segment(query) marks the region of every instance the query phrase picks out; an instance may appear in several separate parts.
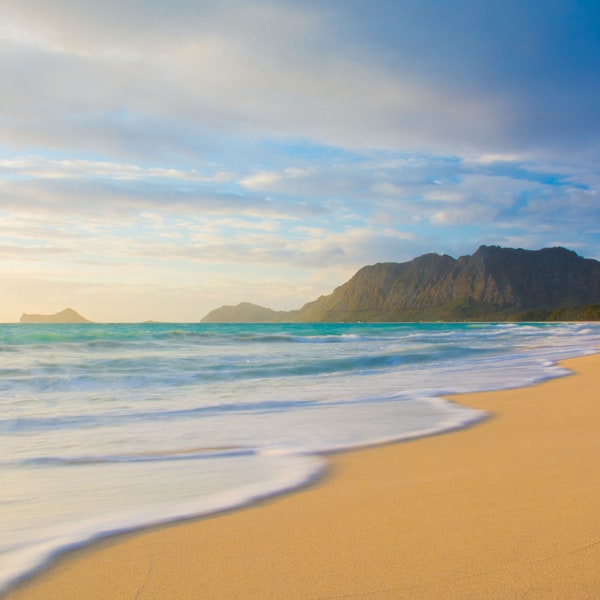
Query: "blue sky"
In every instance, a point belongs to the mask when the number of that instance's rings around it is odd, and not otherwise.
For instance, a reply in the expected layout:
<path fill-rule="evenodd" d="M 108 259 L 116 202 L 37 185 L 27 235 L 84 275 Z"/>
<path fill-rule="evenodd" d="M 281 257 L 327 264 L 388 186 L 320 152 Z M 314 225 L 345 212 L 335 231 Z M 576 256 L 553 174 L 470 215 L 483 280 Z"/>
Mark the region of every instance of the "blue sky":
<path fill-rule="evenodd" d="M 0 4 L 0 261 L 0 321 L 16 321 L 22 312 L 54 312 L 70 306 L 96 321 L 164 320 L 196 321 L 218 305 L 250 301 L 277 309 L 296 308 L 343 283 L 362 265 L 386 261 L 405 261 L 430 251 L 460 256 L 487 244 L 534 249 L 562 244 L 587 257 L 600 259 L 600 4 L 595 1 L 451 1 L 281 0 L 273 1 L 107 0 L 100 2 L 32 0 Z"/>

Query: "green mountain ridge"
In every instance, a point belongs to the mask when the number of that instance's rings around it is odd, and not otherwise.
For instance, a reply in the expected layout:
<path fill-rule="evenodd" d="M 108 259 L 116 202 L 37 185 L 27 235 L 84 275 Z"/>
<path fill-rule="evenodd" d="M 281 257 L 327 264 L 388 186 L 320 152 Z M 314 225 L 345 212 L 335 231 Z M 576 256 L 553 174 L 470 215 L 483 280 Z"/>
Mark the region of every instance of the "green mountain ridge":
<path fill-rule="evenodd" d="M 454 258 L 448 255 L 426 254 L 404 263 L 381 263 L 363 267 L 349 280 L 331 293 L 306 304 L 297 311 L 274 311 L 253 305 L 253 314 L 261 314 L 261 319 L 248 318 L 247 303 L 219 308 L 208 313 L 201 322 L 321 322 L 480 321 L 533 320 L 595 320 L 600 314 L 600 261 L 582 258 L 571 250 L 560 247 L 531 250 L 504 248 L 497 246 L 481 246 L 474 254 Z"/>

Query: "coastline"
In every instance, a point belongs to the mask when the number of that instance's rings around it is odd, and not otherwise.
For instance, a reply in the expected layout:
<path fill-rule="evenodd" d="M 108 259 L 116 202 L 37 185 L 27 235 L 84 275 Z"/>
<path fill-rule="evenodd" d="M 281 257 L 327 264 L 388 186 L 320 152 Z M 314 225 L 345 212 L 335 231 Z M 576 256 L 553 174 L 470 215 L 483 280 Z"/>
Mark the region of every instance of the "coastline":
<path fill-rule="evenodd" d="M 469 428 L 403 442 L 329 455 L 329 473 L 315 485 L 235 511 L 108 539 L 60 558 L 49 569 L 1 597 L 6 600 L 50 599 L 253 598 L 407 598 L 482 597 L 576 598 L 593 597 L 600 589 L 600 472 L 600 355 L 596 354 L 560 362 L 576 374 L 549 380 L 531 387 L 454 396 L 450 400 L 492 413 L 492 417 Z"/>

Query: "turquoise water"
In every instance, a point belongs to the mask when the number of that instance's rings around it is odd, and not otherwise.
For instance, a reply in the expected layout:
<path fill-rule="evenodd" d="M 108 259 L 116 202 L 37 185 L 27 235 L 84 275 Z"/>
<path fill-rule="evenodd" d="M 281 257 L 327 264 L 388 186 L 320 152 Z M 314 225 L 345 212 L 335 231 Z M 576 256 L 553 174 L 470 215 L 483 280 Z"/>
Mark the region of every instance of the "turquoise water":
<path fill-rule="evenodd" d="M 594 352 L 600 342 L 599 324 L 317 324 L 229 325 L 187 324 L 91 325 L 18 325 L 0 325 L 0 591 L 44 564 L 58 552 L 111 533 L 213 512 L 297 487 L 319 476 L 327 465 L 325 452 L 430 434 L 467 425 L 486 416 L 440 398 L 445 394 L 520 386 L 567 373 L 555 365 L 558 359 Z"/>

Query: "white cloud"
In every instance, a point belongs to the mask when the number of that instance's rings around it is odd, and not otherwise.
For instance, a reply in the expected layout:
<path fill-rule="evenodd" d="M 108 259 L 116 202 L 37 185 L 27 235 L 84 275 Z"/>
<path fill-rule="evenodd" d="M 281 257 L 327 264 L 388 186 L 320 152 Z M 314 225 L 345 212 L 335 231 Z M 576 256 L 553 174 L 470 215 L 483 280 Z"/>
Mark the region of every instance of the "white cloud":
<path fill-rule="evenodd" d="M 133 164 L 86 160 L 82 159 L 70 159 L 56 160 L 41 156 L 19 156 L 9 159 L 0 159 L 0 174 L 11 178 L 24 177 L 35 179 L 69 179 L 102 177 L 113 179 L 137 180 L 148 179 L 162 179 L 193 182 L 226 181 L 231 179 L 231 174 L 218 172 L 211 176 L 202 175 L 194 170 L 183 170 L 170 168 L 150 167 L 142 167 Z"/>
<path fill-rule="evenodd" d="M 240 183 L 244 188 L 261 190 L 268 189 L 273 184 L 279 181 L 281 178 L 277 173 L 271 172 L 265 172 L 263 171 L 240 179 Z"/>
<path fill-rule="evenodd" d="M 489 165 L 499 163 L 522 163 L 527 161 L 529 157 L 524 154 L 514 153 L 482 153 L 484 154 L 466 156 L 463 160 L 464 164 L 485 165 Z"/>
<path fill-rule="evenodd" d="M 12 117 L 2 125 L 5 139 L 59 148 L 76 144 L 83 149 L 95 146 L 109 152 L 141 156 L 158 155 L 175 144 L 177 154 L 193 152 L 185 132 L 198 136 L 208 128 L 248 134 L 254 132 L 312 139 L 322 143 L 363 148 L 367 146 L 397 148 L 399 140 L 415 148 L 456 147 L 454 140 L 458 132 L 467 145 L 479 142 L 505 120 L 504 110 L 492 98 L 451 89 L 440 90 L 434 80 L 422 80 L 412 71 L 391 70 L 367 52 L 359 60 L 351 42 L 335 35 L 335 13 L 321 9 L 266 2 L 235 6 L 235 10 L 182 7 L 180 18 L 175 18 L 176 8 L 157 30 L 144 25 L 152 10 L 139 6 L 139 16 L 131 10 L 136 3 L 128 2 L 123 10 L 112 7 L 123 19 L 122 24 L 105 9 L 94 7 L 58 10 L 42 3 L 4 9 L 9 26 L 24 32 L 22 36 L 5 36 L 3 55 L 11 60 L 0 60 L 0 75 L 12 84 L 1 101 L 5 114 Z"/>

